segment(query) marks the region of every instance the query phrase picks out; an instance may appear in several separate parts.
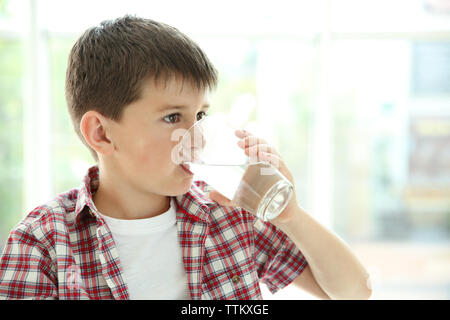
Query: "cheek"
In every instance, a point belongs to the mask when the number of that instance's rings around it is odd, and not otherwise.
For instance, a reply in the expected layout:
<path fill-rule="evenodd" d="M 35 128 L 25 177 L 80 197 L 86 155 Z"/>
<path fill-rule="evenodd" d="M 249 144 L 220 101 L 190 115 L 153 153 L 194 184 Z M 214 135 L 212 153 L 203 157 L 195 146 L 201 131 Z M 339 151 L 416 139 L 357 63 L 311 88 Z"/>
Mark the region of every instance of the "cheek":
<path fill-rule="evenodd" d="M 170 135 L 166 137 L 166 133 L 159 132 L 154 130 L 150 132 L 144 132 L 137 130 L 130 129 L 127 134 L 121 142 L 122 154 L 127 158 L 126 162 L 136 170 L 140 171 L 144 170 L 149 173 L 158 175 L 158 174 L 172 169 L 177 165 L 172 161 L 171 156 L 172 148 L 176 146 L 176 142 L 170 140 Z"/>
<path fill-rule="evenodd" d="M 137 145 L 139 155 L 135 158 L 139 159 L 139 163 L 144 166 L 158 173 L 158 169 L 166 169 L 170 170 L 172 168 L 176 165 L 171 158 L 172 147 L 170 143 L 166 143 L 156 142 L 153 141 L 152 143 L 148 142 Z"/>

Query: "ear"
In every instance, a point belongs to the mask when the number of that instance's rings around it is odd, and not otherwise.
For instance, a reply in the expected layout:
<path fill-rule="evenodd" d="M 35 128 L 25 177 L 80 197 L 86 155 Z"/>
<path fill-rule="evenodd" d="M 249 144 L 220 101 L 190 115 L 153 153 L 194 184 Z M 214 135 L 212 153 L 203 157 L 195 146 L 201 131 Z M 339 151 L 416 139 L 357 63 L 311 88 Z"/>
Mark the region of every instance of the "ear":
<path fill-rule="evenodd" d="M 84 138 L 88 145 L 98 153 L 104 155 L 108 155 L 112 153 L 114 149 L 114 146 L 110 138 L 109 125 L 108 127 L 109 120 L 98 112 L 92 110 L 85 113 L 82 118 L 80 122 L 80 130 Z"/>

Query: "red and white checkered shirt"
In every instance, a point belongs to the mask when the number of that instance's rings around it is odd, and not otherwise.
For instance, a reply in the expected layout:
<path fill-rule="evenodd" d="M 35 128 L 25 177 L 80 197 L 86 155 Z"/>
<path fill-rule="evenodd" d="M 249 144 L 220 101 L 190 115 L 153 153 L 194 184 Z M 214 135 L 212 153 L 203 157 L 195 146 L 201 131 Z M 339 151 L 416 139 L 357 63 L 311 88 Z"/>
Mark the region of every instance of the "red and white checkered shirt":
<path fill-rule="evenodd" d="M 61 194 L 52 201 L 33 210 L 11 231 L 0 260 L 0 299 L 129 299 L 129 292 L 122 275 L 122 268 L 113 237 L 108 227 L 95 208 L 92 196 L 98 188 L 98 166 L 92 166 L 80 187 Z M 263 222 L 242 208 L 221 206 L 208 198 L 209 187 L 204 181 L 193 181 L 189 192 L 176 197 L 176 214 L 179 243 L 182 249 L 183 262 L 187 276 L 191 299 L 262 299 L 259 282 L 266 283 L 272 294 L 292 282 L 308 264 L 304 257 L 287 236 L 270 223 Z"/>

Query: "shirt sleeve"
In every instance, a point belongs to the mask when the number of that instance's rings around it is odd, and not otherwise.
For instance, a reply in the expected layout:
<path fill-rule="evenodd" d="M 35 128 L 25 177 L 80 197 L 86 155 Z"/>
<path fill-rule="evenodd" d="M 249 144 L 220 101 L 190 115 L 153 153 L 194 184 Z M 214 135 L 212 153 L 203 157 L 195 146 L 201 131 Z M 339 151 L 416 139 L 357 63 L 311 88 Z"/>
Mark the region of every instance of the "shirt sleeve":
<path fill-rule="evenodd" d="M 307 265 L 307 261 L 301 252 L 295 245 L 284 233 L 269 222 L 265 222 L 255 217 L 254 225 L 255 243 L 255 258 L 258 275 L 261 282 L 266 284 L 271 293 L 275 293 L 289 284 L 302 272 Z"/>
<path fill-rule="evenodd" d="M 12 230 L 10 234 L 0 259 L 0 300 L 13 299 L 57 299 L 57 292 L 56 279 L 52 276 L 51 267 L 51 261 L 48 252 L 36 238 L 22 225 Z"/>

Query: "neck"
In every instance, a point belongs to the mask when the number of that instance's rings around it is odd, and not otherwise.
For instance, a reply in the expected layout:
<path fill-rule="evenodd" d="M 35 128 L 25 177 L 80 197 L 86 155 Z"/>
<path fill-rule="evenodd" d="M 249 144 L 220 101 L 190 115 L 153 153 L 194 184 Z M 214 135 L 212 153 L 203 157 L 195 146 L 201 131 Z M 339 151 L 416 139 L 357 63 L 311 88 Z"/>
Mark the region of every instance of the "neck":
<path fill-rule="evenodd" d="M 126 183 L 126 179 L 122 179 L 116 176 L 108 174 L 108 171 L 101 169 L 99 163 L 99 185 L 97 190 L 93 197 L 94 203 L 98 211 L 104 215 L 119 219 L 139 219 L 150 218 L 161 214 L 170 209 L 170 197 L 162 195 L 145 192 L 138 190 L 132 186 Z"/>

